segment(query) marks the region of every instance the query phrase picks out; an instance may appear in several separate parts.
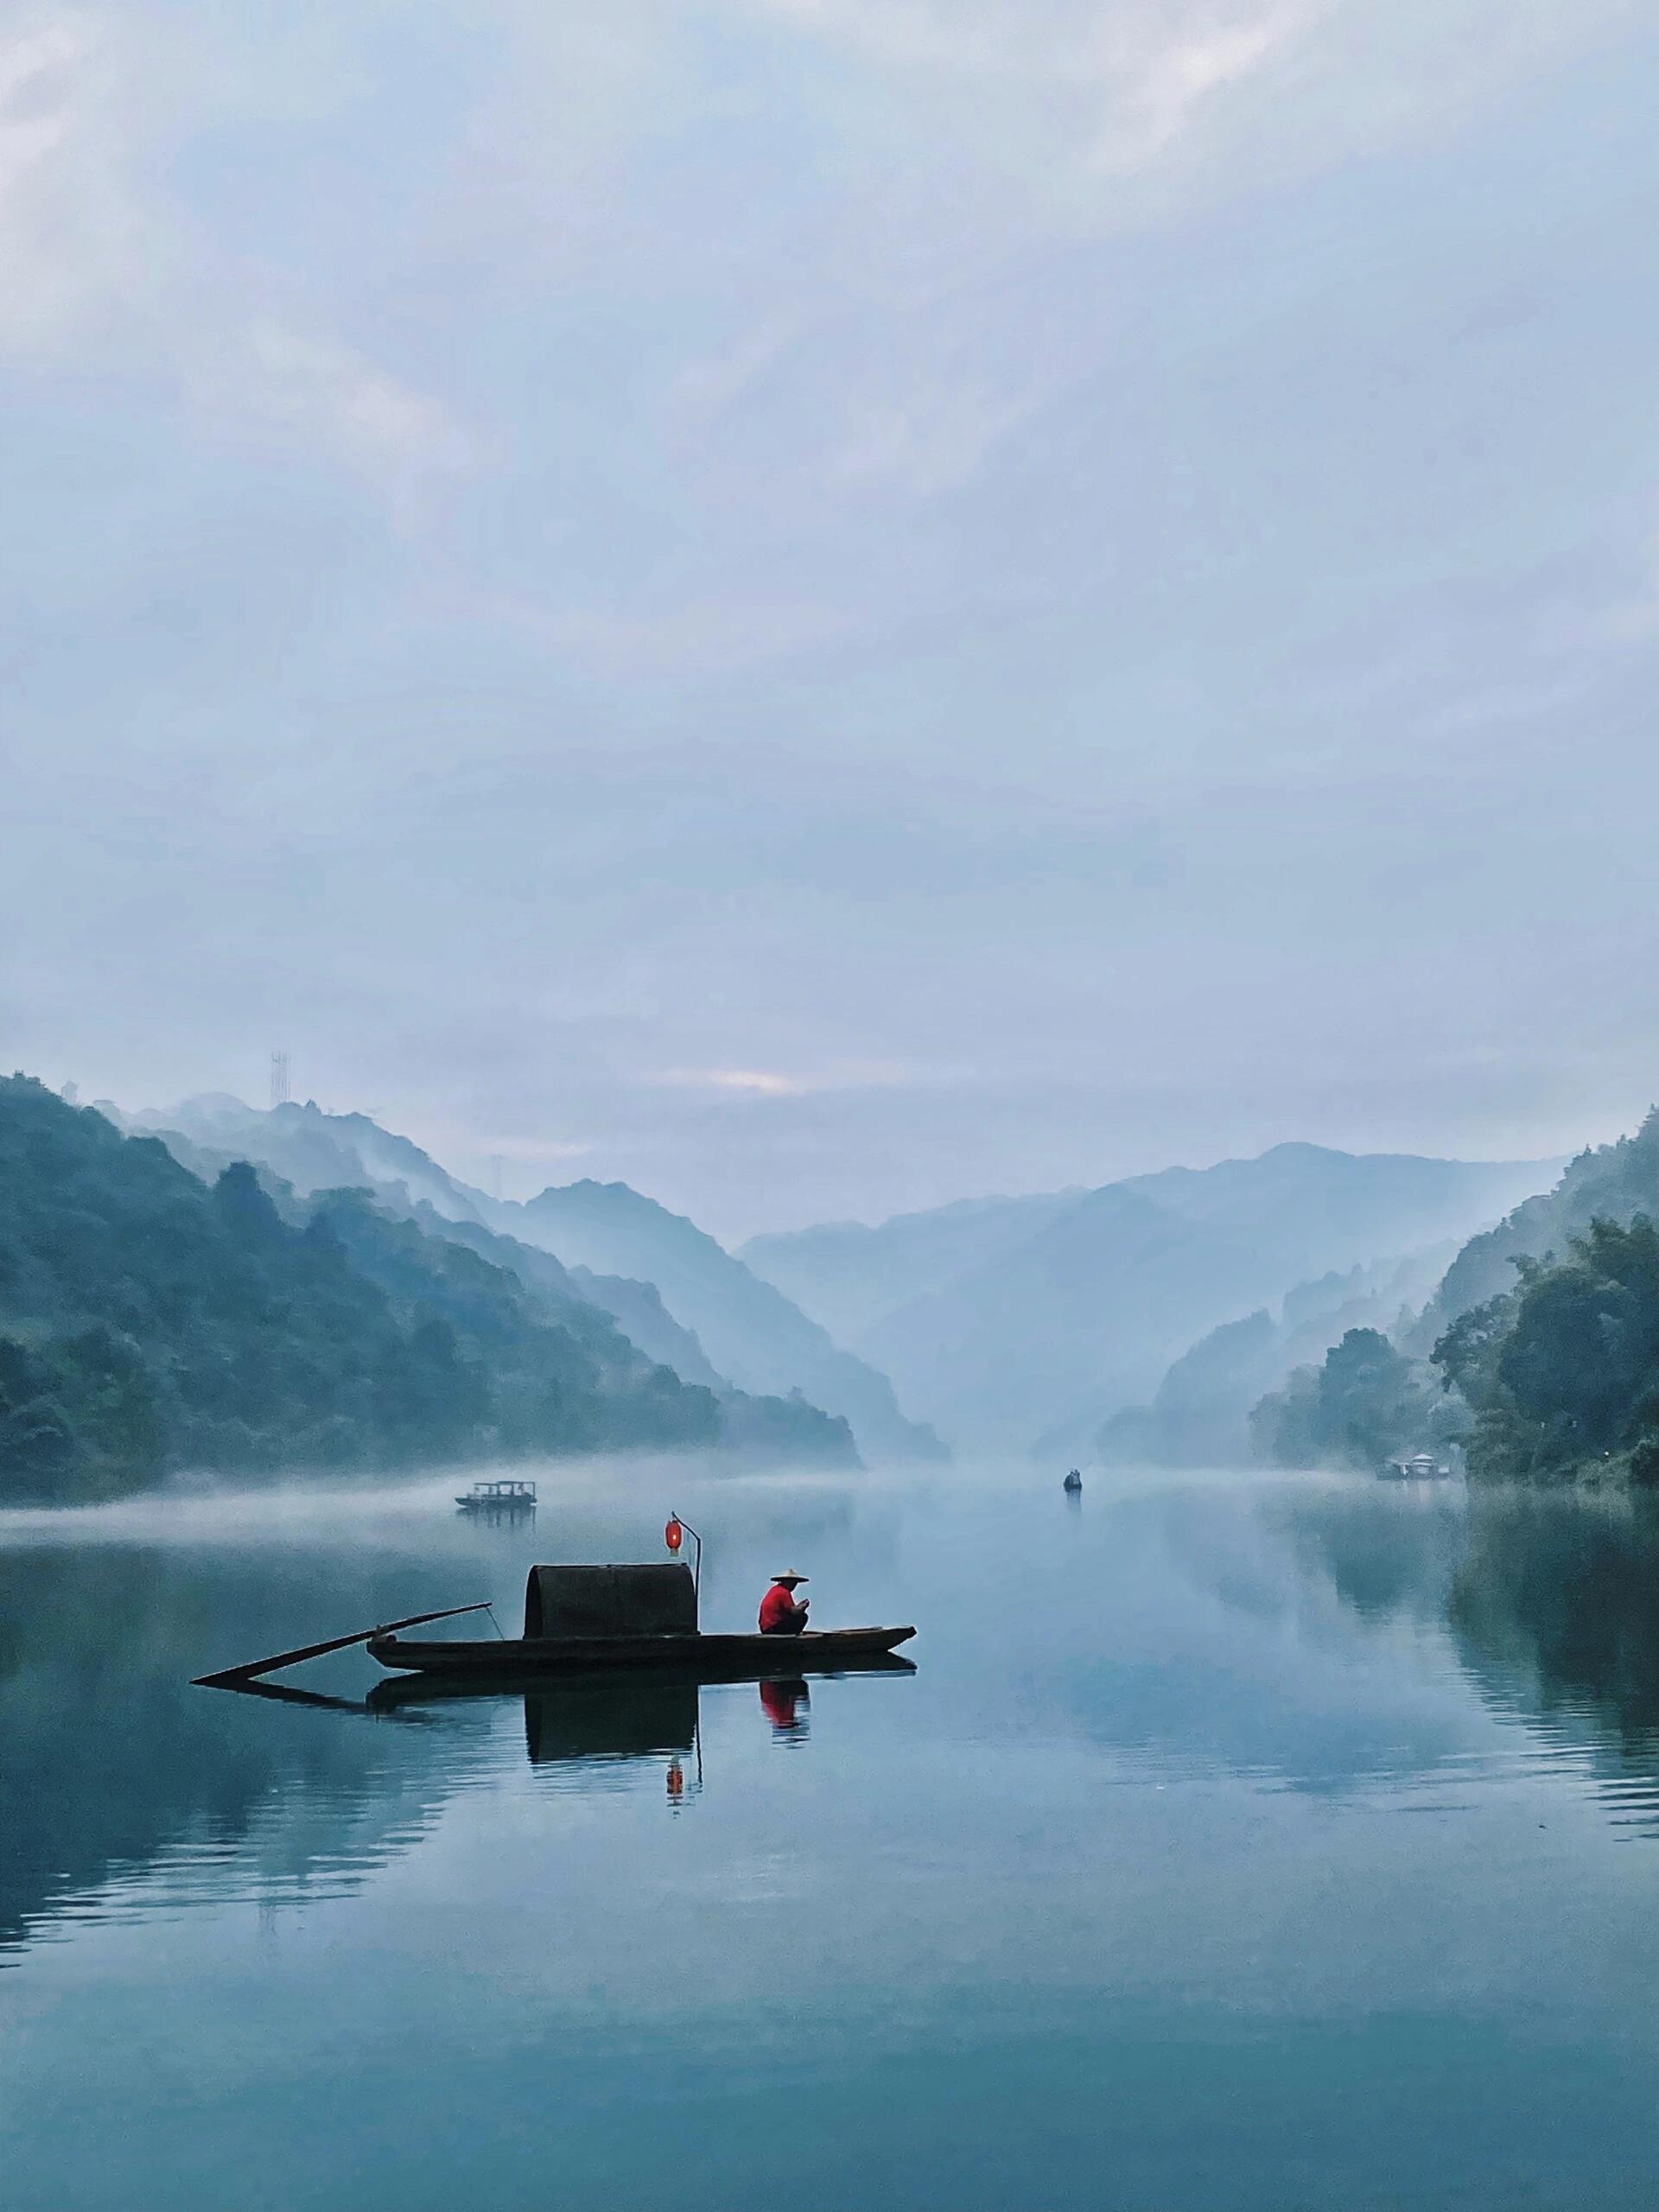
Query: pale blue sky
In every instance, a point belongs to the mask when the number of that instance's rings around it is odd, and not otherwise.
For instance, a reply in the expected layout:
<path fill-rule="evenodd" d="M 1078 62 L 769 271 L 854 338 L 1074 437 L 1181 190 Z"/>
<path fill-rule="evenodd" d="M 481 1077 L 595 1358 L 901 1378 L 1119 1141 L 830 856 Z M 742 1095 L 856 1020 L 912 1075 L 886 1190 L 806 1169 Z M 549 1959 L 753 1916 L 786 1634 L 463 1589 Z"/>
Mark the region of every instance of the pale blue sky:
<path fill-rule="evenodd" d="M 1303 1137 L 1357 1147 L 1541 1155 L 1616 1133 L 1659 1092 L 1654 684 L 1659 658 L 1659 4 L 1608 0 L 140 0 L 79 7 L 0 3 L 1 1022 L 5 1060 L 135 1106 L 221 1087 L 262 1098 L 270 1047 L 288 1047 L 299 1095 L 367 1109 L 514 1195 L 580 1173 L 624 1177 L 724 1233 L 1085 1180 Z"/>

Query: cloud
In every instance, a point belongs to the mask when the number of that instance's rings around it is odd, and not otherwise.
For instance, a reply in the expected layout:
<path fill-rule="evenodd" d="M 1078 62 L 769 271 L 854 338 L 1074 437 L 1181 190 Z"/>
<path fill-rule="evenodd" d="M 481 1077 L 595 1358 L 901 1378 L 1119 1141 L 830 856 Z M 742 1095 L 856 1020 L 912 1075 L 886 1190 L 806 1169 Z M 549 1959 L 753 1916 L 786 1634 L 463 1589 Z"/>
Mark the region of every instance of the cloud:
<path fill-rule="evenodd" d="M 804 1096 L 814 1087 L 810 1082 L 777 1071 L 740 1068 L 681 1068 L 665 1071 L 655 1080 L 665 1087 L 712 1090 L 763 1097 L 781 1097 Z"/>
<path fill-rule="evenodd" d="M 981 238 L 994 256 L 1014 225 L 1081 236 L 1164 220 L 1172 207 L 1230 199 L 1399 145 L 1507 95 L 1620 27 L 1649 19 L 1641 0 L 727 0 L 732 12 L 791 29 L 798 39 L 863 72 L 875 93 L 861 128 L 890 135 L 858 150 L 880 162 L 883 188 L 867 206 L 874 259 L 914 262 L 917 226 Z"/>
<path fill-rule="evenodd" d="M 49 10 L 27 16 L 10 33 L 0 36 L 0 348 L 32 353 L 119 300 L 130 305 L 141 293 L 153 243 L 124 172 L 127 149 L 114 58 L 94 19 L 78 11 Z"/>
<path fill-rule="evenodd" d="M 412 477 L 471 473 L 484 458 L 484 444 L 438 401 L 400 382 L 385 370 L 335 338 L 307 333 L 274 317 L 262 316 L 226 334 L 215 345 L 211 360 L 194 365 L 191 387 L 199 400 L 243 421 L 275 426 L 309 450 L 339 458 L 369 475 L 402 481 Z"/>
<path fill-rule="evenodd" d="M 0 40 L 0 354 L 73 361 L 79 372 L 137 373 L 165 383 L 185 404 L 257 437 L 346 465 L 389 487 L 480 466 L 487 448 L 445 407 L 351 345 L 302 298 L 275 312 L 269 299 L 286 288 L 268 267 L 227 256 L 195 210 L 168 193 L 160 181 L 194 131 L 228 123 L 250 98 L 245 78 L 215 66 L 207 26 L 194 42 L 154 8 L 137 7 L 128 15 L 48 8 Z"/>
<path fill-rule="evenodd" d="M 668 1070 L 652 1079 L 658 1086 L 678 1089 L 703 1090 L 766 1098 L 804 1097 L 829 1092 L 895 1088 L 912 1081 L 912 1071 L 899 1064 L 888 1062 L 843 1062 L 816 1072 L 804 1074 L 744 1067 L 684 1067 Z"/>

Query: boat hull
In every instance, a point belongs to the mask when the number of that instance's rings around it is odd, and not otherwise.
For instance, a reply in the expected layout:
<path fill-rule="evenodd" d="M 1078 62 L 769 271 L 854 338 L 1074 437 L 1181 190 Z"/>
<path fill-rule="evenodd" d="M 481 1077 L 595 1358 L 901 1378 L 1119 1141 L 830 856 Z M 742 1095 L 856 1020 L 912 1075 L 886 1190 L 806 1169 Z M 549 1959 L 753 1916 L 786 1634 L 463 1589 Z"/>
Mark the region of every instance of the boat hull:
<path fill-rule="evenodd" d="M 690 1674 L 711 1680 L 832 1672 L 889 1653 L 916 1633 L 913 1626 L 843 1629 L 785 1637 L 747 1634 L 696 1634 L 608 1637 L 415 1641 L 390 1634 L 368 1639 L 368 1653 L 389 1670 L 453 1678 L 513 1677 L 645 1669 Z"/>

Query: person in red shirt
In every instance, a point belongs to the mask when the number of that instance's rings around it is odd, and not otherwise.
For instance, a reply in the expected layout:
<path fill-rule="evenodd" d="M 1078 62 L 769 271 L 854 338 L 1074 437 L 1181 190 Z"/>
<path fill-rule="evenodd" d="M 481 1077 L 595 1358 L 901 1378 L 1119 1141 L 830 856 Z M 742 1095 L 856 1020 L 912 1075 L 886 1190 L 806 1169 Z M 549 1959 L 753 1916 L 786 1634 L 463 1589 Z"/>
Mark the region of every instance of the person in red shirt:
<path fill-rule="evenodd" d="M 763 1636 L 799 1636 L 806 1627 L 809 1600 L 795 1600 L 794 1588 L 810 1579 L 793 1571 L 776 1575 L 760 1603 L 758 1625 Z"/>

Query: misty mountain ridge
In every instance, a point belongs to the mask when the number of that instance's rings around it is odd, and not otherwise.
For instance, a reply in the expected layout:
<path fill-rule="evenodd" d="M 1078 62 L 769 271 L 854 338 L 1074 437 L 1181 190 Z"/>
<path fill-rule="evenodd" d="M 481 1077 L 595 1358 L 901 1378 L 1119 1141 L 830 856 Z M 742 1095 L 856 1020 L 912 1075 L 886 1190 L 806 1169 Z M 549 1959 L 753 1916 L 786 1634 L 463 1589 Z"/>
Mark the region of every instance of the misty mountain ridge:
<path fill-rule="evenodd" d="M 298 1197 L 237 1159 L 206 1180 L 153 1135 L 124 1136 L 100 1110 L 78 1109 L 21 1075 L 0 1084 L 0 1497 L 9 1503 L 73 1503 L 127 1493 L 180 1472 L 384 1471 L 429 1465 L 596 1452 L 741 1449 L 844 1465 L 856 1463 L 849 1429 L 802 1403 L 723 1399 L 644 1356 L 599 1310 L 382 1208 L 359 1189 Z"/>
<path fill-rule="evenodd" d="M 1124 1408 L 1103 1424 L 1094 1442 L 1102 1460 L 1186 1466 L 1238 1465 L 1254 1456 L 1249 1414 L 1262 1398 L 1281 1388 L 1295 1367 L 1320 1361 L 1350 1329 L 1371 1328 L 1388 1333 L 1415 1320 L 1415 1312 L 1433 1295 L 1457 1247 L 1445 1243 L 1419 1253 L 1325 1275 L 1288 1292 L 1276 1317 L 1266 1307 L 1212 1330 L 1173 1363 L 1149 1405 Z"/>
<path fill-rule="evenodd" d="M 226 1147 L 251 1154 L 302 1193 L 358 1185 L 429 1230 L 460 1239 L 532 1282 L 550 1310 L 599 1312 L 649 1358 L 714 1391 L 804 1401 L 846 1419 L 868 1452 L 928 1455 L 943 1450 L 934 1429 L 906 1418 L 893 1387 L 954 1440 L 1065 1452 L 1122 1452 L 1138 1433 L 1150 1452 L 1191 1458 L 1205 1439 L 1240 1438 L 1240 1391 L 1275 1389 L 1295 1359 L 1320 1356 L 1313 1337 L 1343 1313 L 1388 1328 L 1434 1290 L 1418 1268 L 1393 1305 L 1354 1274 L 1402 1268 L 1378 1253 L 1447 1255 L 1522 1198 L 1534 1205 L 1554 1163 L 1465 1163 L 1404 1155 L 1355 1155 L 1298 1141 L 1205 1168 L 1172 1166 L 1090 1189 L 964 1199 L 870 1226 L 843 1222 L 755 1238 L 733 1255 L 692 1222 L 622 1183 L 582 1179 L 521 1203 L 496 1200 L 452 1176 L 419 1147 L 360 1114 L 329 1116 L 311 1104 L 257 1109 L 213 1095 L 129 1122 L 154 1128 L 200 1173 L 217 1173 Z M 1319 1318 L 1293 1325 L 1295 1300 L 1334 1274 Z"/>
<path fill-rule="evenodd" d="M 302 1197 L 321 1190 L 359 1187 L 390 1192 L 400 1191 L 410 1206 L 425 1204 L 444 1219 L 486 1223 L 492 1200 L 458 1181 L 412 1141 L 386 1130 L 364 1113 L 327 1113 L 313 1103 L 283 1103 L 267 1109 L 254 1109 L 228 1093 L 198 1094 L 168 1109 L 148 1109 L 117 1116 L 119 1125 L 130 1132 L 158 1135 L 179 1154 L 175 1135 L 198 1145 L 215 1158 L 249 1158 L 271 1169 Z"/>
<path fill-rule="evenodd" d="M 198 1173 L 214 1174 L 229 1157 L 251 1157 L 302 1194 L 359 1186 L 410 1217 L 454 1225 L 444 1232 L 505 1239 L 511 1248 L 493 1254 L 501 1265 L 523 1267 L 519 1254 L 534 1249 L 559 1267 L 558 1294 L 603 1312 L 642 1350 L 689 1382 L 747 1399 L 795 1400 L 847 1422 L 868 1452 L 935 1458 L 944 1451 L 937 1436 L 902 1415 L 887 1378 L 833 1343 L 828 1334 L 693 1224 L 621 1183 L 582 1182 L 550 1189 L 527 1204 L 496 1199 L 453 1177 L 418 1146 L 360 1114 L 331 1115 L 308 1102 L 260 1110 L 217 1093 L 123 1119 L 125 1126 L 156 1134 Z"/>
<path fill-rule="evenodd" d="M 757 1236 L 739 1248 L 737 1256 L 844 1343 L 856 1343 L 890 1313 L 945 1286 L 957 1276 L 1027 1237 L 1087 1194 L 1083 1185 L 1056 1192 L 1016 1197 L 995 1196 L 958 1200 L 937 1208 L 900 1215 L 874 1226 L 848 1222 Z"/>
<path fill-rule="evenodd" d="M 690 1220 L 619 1182 L 603 1184 L 588 1178 L 568 1185 L 551 1186 L 518 1210 L 521 1234 L 557 1252 L 569 1266 L 652 1283 L 676 1323 L 690 1329 L 715 1368 L 747 1390 L 803 1391 L 811 1402 L 845 1417 L 865 1449 L 904 1457 L 943 1458 L 946 1447 L 930 1428 L 905 1418 L 887 1376 L 836 1344 L 825 1329 Z"/>
<path fill-rule="evenodd" d="M 1101 1425 L 1127 1407 L 1150 1402 L 1172 1364 L 1212 1330 L 1279 1304 L 1295 1286 L 1393 1254 L 1457 1243 L 1535 1192 L 1556 1173 L 1555 1162 L 1462 1162 L 1398 1154 L 1357 1155 L 1291 1141 L 1252 1159 L 1155 1171 L 1077 1194 L 982 1202 L 982 1208 L 903 1217 L 860 1236 L 842 1226 L 757 1240 L 745 1249 L 758 1265 L 781 1274 L 809 1311 L 821 1278 L 826 1309 L 870 1314 L 853 1347 L 892 1376 L 904 1399 L 950 1433 L 1058 1452 L 1087 1450 Z M 939 1277 L 963 1253 L 967 1263 Z"/>
<path fill-rule="evenodd" d="M 1565 1164 L 1553 1185 L 1525 1198 L 1494 1226 L 1471 1237 L 1453 1259 L 1408 1348 L 1427 1352 L 1440 1332 L 1459 1316 L 1487 1300 L 1516 1288 L 1516 1258 L 1561 1260 L 1574 1238 L 1586 1235 L 1595 1220 L 1605 1219 L 1627 1228 L 1639 1212 L 1659 1220 L 1659 1108 L 1652 1108 L 1634 1133 L 1584 1150 Z"/>

